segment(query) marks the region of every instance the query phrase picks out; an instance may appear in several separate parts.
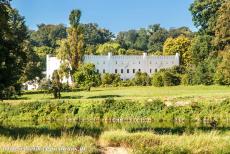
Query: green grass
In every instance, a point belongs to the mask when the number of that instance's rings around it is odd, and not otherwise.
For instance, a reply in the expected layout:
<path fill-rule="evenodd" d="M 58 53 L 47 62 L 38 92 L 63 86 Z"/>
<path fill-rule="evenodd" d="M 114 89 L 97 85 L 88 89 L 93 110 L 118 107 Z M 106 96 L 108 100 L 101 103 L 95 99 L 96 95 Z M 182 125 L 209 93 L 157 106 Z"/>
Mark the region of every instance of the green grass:
<path fill-rule="evenodd" d="M 111 97 L 115 99 L 130 100 L 145 100 L 150 98 L 154 99 L 158 98 L 164 100 L 184 99 L 195 100 L 201 100 L 205 102 L 210 102 L 218 101 L 223 98 L 230 97 L 230 87 L 224 86 L 186 86 L 164 87 L 156 87 L 150 86 L 152 87 L 118 87 L 96 88 L 92 88 L 91 92 L 86 91 L 72 92 L 62 92 L 62 99 L 65 100 L 72 100 L 70 101 L 80 100 L 84 102 L 95 100 L 102 100 Z M 18 103 L 19 102 L 28 102 L 38 100 L 53 100 L 52 94 L 26 94 L 22 96 L 17 100 L 5 100 L 4 102 Z"/>

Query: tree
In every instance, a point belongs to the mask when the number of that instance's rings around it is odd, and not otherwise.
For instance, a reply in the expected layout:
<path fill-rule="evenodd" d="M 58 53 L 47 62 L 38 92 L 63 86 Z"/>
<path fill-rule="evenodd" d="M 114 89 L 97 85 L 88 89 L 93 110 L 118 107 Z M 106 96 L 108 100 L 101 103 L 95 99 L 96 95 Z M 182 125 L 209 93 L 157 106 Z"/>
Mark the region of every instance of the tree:
<path fill-rule="evenodd" d="M 38 28 L 38 30 L 34 31 L 30 31 L 30 40 L 32 44 L 33 45 L 37 47 L 45 46 L 53 49 L 52 52 L 57 46 L 57 40 L 59 40 L 63 39 L 67 37 L 66 28 L 65 26 L 61 24 L 57 25 L 53 25 L 49 24 L 48 25 L 44 24 L 41 24 L 37 26 Z"/>
<path fill-rule="evenodd" d="M 190 39 L 182 35 L 176 38 L 169 38 L 165 41 L 163 49 L 163 54 L 166 55 L 176 55 L 174 54 L 179 53 L 180 55 L 180 61 L 181 65 L 186 66 L 188 66 L 191 60 L 191 54 L 189 50 L 190 45 L 191 43 Z"/>
<path fill-rule="evenodd" d="M 214 35 L 213 28 L 215 25 L 217 16 L 217 12 L 219 9 L 221 5 L 224 1 L 225 0 L 195 0 L 191 5 L 189 9 L 193 17 L 193 21 L 196 27 L 199 28 L 200 28 L 200 32 L 210 35 Z"/>
<path fill-rule="evenodd" d="M 88 23 L 90 24 L 84 24 L 82 25 L 84 29 L 84 41 L 86 46 L 94 45 L 94 46 L 99 44 L 103 44 L 107 42 L 111 41 L 111 39 L 115 36 L 108 30 L 103 28 L 99 28 L 97 24 L 93 23 Z"/>
<path fill-rule="evenodd" d="M 176 38 L 180 36 L 181 35 L 183 35 L 189 38 L 192 38 L 193 36 L 193 32 L 187 27 L 180 27 L 178 28 L 170 28 L 168 32 L 168 37 Z"/>
<path fill-rule="evenodd" d="M 209 54 L 213 49 L 213 47 L 211 43 L 212 37 L 208 35 L 196 35 L 198 36 L 194 37 L 191 43 L 191 45 L 189 49 L 192 57 L 191 60 L 192 64 L 198 65 L 198 63 L 203 62 L 207 57 L 208 59 Z"/>
<path fill-rule="evenodd" d="M 215 78 L 214 76 L 215 80 L 215 83 L 222 85 L 230 85 L 230 52 L 228 51 L 226 51 L 222 53 L 223 55 L 222 61 L 219 63 L 216 69 Z"/>
<path fill-rule="evenodd" d="M 148 49 L 148 34 L 147 30 L 146 30 L 143 28 L 142 28 L 137 32 L 138 34 L 138 36 L 135 42 L 134 47 L 134 48 L 138 50 L 147 51 Z"/>
<path fill-rule="evenodd" d="M 89 92 L 91 88 L 92 87 L 101 85 L 100 84 L 100 74 L 96 72 L 95 67 L 95 65 L 93 64 L 82 64 L 84 65 L 80 65 L 79 69 L 74 74 L 74 76 L 76 84 L 81 86 L 82 87 L 86 87 Z"/>
<path fill-rule="evenodd" d="M 107 43 L 103 43 L 105 44 L 98 45 L 98 47 L 96 51 L 97 54 L 104 55 L 108 54 L 108 52 L 110 52 L 114 54 L 115 55 L 117 55 L 120 48 L 120 45 L 117 43 L 109 42 Z"/>
<path fill-rule="evenodd" d="M 229 46 L 230 42 L 230 16 L 229 18 L 230 10 L 230 1 L 226 1 L 221 5 L 220 9 L 217 12 L 217 18 L 216 23 L 213 29 L 215 35 L 214 41 L 215 47 L 216 45 L 219 50 L 222 50 L 228 46 Z"/>
<path fill-rule="evenodd" d="M 59 74 L 57 70 L 55 70 L 52 75 L 52 89 L 55 100 L 56 98 L 60 99 L 61 97 L 61 90 L 62 86 L 61 81 Z"/>
<path fill-rule="evenodd" d="M 0 52 L 0 99 L 1 99 L 12 96 L 13 93 L 19 93 L 20 91 L 20 84 L 19 80 L 23 72 L 26 62 L 27 58 L 27 54 L 26 53 L 28 48 L 26 47 L 27 43 L 26 44 L 27 34 L 27 27 L 26 29 L 24 18 L 20 16 L 17 10 L 11 8 L 9 1 L 0 1 Z"/>
<path fill-rule="evenodd" d="M 31 81 L 37 78 L 40 79 L 43 77 L 42 71 L 44 70 L 45 66 L 45 62 L 42 62 L 41 58 L 38 56 L 32 48 L 29 42 L 27 42 L 28 44 L 26 45 L 27 47 L 28 48 L 26 53 L 27 57 L 27 62 L 24 68 L 23 73 L 20 79 L 21 82 Z"/>
<path fill-rule="evenodd" d="M 79 22 L 80 22 L 81 12 L 80 10 L 72 10 L 69 17 L 71 27 L 67 29 L 68 35 L 67 39 L 62 39 L 62 40 L 58 42 L 59 46 L 59 47 L 56 52 L 57 52 L 57 57 L 62 60 L 61 61 L 65 62 L 69 62 L 69 65 L 65 65 L 70 68 L 69 69 L 65 68 L 65 70 L 69 70 L 71 71 L 66 73 L 70 74 L 71 78 L 74 79 L 73 76 L 74 72 L 76 72 L 79 66 L 79 64 L 81 64 L 83 59 L 84 51 L 83 49 L 84 45 L 83 29 Z"/>
<path fill-rule="evenodd" d="M 148 51 L 151 52 L 162 51 L 163 49 L 163 45 L 168 36 L 168 34 L 167 30 L 161 27 L 160 28 L 160 24 L 156 24 L 154 25 L 150 25 L 148 29 L 149 36 L 148 45 Z"/>

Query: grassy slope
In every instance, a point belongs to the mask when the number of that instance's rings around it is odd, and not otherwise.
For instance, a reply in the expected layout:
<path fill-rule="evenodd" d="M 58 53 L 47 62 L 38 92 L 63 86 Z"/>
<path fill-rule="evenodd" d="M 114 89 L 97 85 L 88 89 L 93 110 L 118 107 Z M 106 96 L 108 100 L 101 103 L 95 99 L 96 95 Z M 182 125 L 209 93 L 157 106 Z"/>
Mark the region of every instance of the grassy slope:
<path fill-rule="evenodd" d="M 207 101 L 205 100 L 211 101 L 215 101 L 216 99 L 220 99 L 228 97 L 230 97 L 230 87 L 218 86 L 176 86 L 174 87 L 119 87 L 97 88 L 91 88 L 93 89 L 89 92 L 85 91 L 75 92 L 63 92 L 62 95 L 62 99 L 78 100 L 87 101 L 104 99 L 110 97 L 117 99 L 146 100 L 144 99 L 154 98 L 152 99 L 159 98 L 165 100 L 176 99 L 174 98 L 191 99 L 197 99 Z M 52 95 L 50 94 L 26 94 L 28 95 L 23 95 L 19 100 L 5 101 L 6 102 L 13 102 L 15 103 L 24 101 L 27 102 L 27 101 L 42 100 L 52 99 Z"/>

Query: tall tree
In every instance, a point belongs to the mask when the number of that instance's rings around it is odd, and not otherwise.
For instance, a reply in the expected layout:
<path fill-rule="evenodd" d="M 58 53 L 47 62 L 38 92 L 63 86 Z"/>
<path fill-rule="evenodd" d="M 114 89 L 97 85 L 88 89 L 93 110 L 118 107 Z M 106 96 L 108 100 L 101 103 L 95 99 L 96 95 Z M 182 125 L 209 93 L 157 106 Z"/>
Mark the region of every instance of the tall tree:
<path fill-rule="evenodd" d="M 148 44 L 148 48 L 149 52 L 151 52 L 162 51 L 163 49 L 163 45 L 168 36 L 168 34 L 167 30 L 161 27 L 160 28 L 160 24 L 156 24 L 154 25 L 150 25 L 148 29 L 149 37 Z"/>
<path fill-rule="evenodd" d="M 12 91 L 18 91 L 20 90 L 19 83 L 18 81 L 23 73 L 23 70 L 25 66 L 27 58 L 26 53 L 28 48 L 26 47 L 27 31 L 27 27 L 26 29 L 24 18 L 20 16 L 17 10 L 11 8 L 9 1 L 0 1 L 0 56 L 0 99 L 10 96 L 9 91 L 13 89 L 15 89 Z"/>
<path fill-rule="evenodd" d="M 59 41 L 59 46 L 60 46 L 57 50 L 57 54 L 58 58 L 62 60 L 64 62 L 69 62 L 69 65 L 65 65 L 66 67 L 70 67 L 69 69 L 64 67 L 61 67 L 65 70 L 70 70 L 69 74 L 70 74 L 72 79 L 74 79 L 73 76 L 74 72 L 77 71 L 79 64 L 81 64 L 83 59 L 84 51 L 83 49 L 84 45 L 83 28 L 80 24 L 81 11 L 79 10 L 72 10 L 69 17 L 70 25 L 71 27 L 68 28 L 67 31 L 68 34 L 67 39 L 62 39 L 64 40 Z"/>
<path fill-rule="evenodd" d="M 218 11 L 217 12 L 217 20 L 215 25 L 213 29 L 213 30 L 215 33 L 214 43 L 216 47 L 220 50 L 222 50 L 228 46 L 230 46 L 229 43 L 230 45 L 230 1 L 228 1 L 226 0 L 222 5 Z"/>
<path fill-rule="evenodd" d="M 209 35 L 214 35 L 213 28 L 215 25 L 217 16 L 217 12 L 221 5 L 224 1 L 225 0 L 195 0 L 191 5 L 189 9 L 192 14 L 193 18 L 193 21 L 196 27 L 200 29 L 200 32 L 205 33 Z"/>

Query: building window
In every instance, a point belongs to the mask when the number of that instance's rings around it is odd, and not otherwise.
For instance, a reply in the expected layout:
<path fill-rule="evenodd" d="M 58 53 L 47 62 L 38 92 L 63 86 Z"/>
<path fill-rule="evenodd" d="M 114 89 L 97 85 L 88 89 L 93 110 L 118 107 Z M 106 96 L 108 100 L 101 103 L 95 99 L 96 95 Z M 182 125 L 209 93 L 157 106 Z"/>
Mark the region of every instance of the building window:
<path fill-rule="evenodd" d="M 155 69 L 155 72 L 157 72 L 157 69 Z"/>
<path fill-rule="evenodd" d="M 121 73 L 123 73 L 123 69 L 121 69 Z"/>
<path fill-rule="evenodd" d="M 133 73 L 135 73 L 135 69 L 133 69 Z"/>
<path fill-rule="evenodd" d="M 138 69 L 139 72 L 141 72 L 141 69 Z"/>
<path fill-rule="evenodd" d="M 152 73 L 152 69 L 150 69 L 150 73 Z"/>
<path fill-rule="evenodd" d="M 103 69 L 103 73 L 105 73 L 105 69 Z"/>
<path fill-rule="evenodd" d="M 129 69 L 127 69 L 127 73 L 129 73 Z"/>
<path fill-rule="evenodd" d="M 115 69 L 115 73 L 117 73 L 117 69 Z"/>

